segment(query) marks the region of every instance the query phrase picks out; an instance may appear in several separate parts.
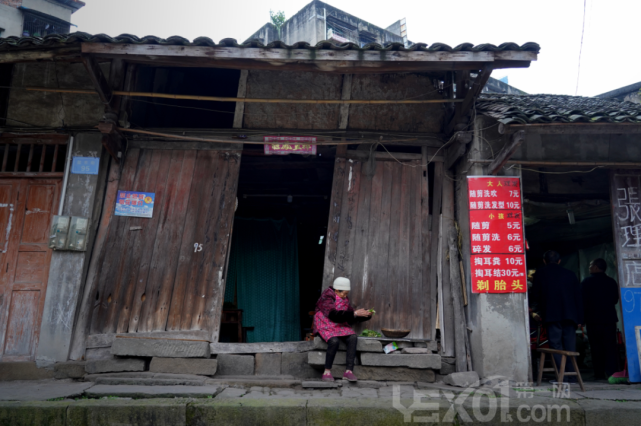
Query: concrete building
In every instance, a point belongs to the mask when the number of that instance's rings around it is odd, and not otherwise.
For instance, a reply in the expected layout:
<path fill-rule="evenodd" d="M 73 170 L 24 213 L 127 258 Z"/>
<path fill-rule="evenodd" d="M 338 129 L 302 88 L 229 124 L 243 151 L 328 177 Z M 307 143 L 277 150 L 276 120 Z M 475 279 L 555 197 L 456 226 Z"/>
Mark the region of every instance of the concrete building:
<path fill-rule="evenodd" d="M 43 37 L 49 34 L 61 34 L 70 33 L 71 23 L 71 15 L 86 4 L 79 0 L 0 0 L 0 37 L 23 36 Z"/>
<path fill-rule="evenodd" d="M 386 28 L 379 27 L 343 11 L 319 0 L 314 0 L 285 22 L 279 30 L 271 23 L 266 24 L 248 38 L 248 40 L 258 40 L 265 45 L 278 40 L 291 44 L 303 41 L 314 45 L 319 42 L 327 40 L 339 43 L 354 43 L 361 47 L 369 43 L 376 43 L 383 45 L 390 43 L 402 43 L 407 47 L 412 43 L 407 40 L 407 30 L 405 18 L 395 22 Z"/>
<path fill-rule="evenodd" d="M 596 96 L 597 98 L 631 102 L 636 103 L 641 103 L 641 81 L 633 84 L 616 89 Z"/>

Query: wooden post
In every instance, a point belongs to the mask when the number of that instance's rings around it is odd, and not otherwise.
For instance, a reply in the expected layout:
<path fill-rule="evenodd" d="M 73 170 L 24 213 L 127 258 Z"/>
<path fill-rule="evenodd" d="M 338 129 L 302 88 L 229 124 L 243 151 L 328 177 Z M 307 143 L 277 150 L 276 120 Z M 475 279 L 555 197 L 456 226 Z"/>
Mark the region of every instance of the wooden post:
<path fill-rule="evenodd" d="M 443 162 L 434 164 L 434 176 L 432 206 L 432 217 L 431 234 L 434 244 L 431 244 L 430 251 L 431 264 L 430 273 L 430 303 L 432 335 L 434 337 L 436 336 L 437 308 L 437 299 L 439 294 L 438 281 L 438 270 L 440 269 L 439 254 L 439 249 L 440 245 L 437 240 L 439 236 L 442 197 L 443 167 Z"/>
<path fill-rule="evenodd" d="M 454 190 L 452 178 L 448 176 L 448 172 L 444 170 L 444 178 L 442 184 L 442 242 L 442 280 L 443 304 L 441 308 L 443 317 L 443 322 L 441 325 L 441 337 L 448 343 L 443 348 L 443 356 L 455 356 L 454 349 L 454 331 L 455 323 L 452 302 L 452 289 L 459 286 L 459 281 L 455 281 L 450 275 L 450 265 L 451 259 L 448 259 L 449 247 L 448 237 L 451 229 L 454 229 Z"/>
<path fill-rule="evenodd" d="M 510 141 L 507 143 L 488 167 L 488 173 L 492 175 L 496 175 L 502 168 L 511 157 L 519 146 L 524 142 L 525 138 L 525 131 L 521 130 L 512 135 Z"/>
<path fill-rule="evenodd" d="M 235 113 L 234 115 L 233 128 L 237 129 L 241 129 L 243 123 L 245 102 L 236 102 Z M 237 94 L 237 98 L 245 98 L 246 96 L 248 75 L 249 71 L 247 70 L 241 70 Z"/>
<path fill-rule="evenodd" d="M 343 77 L 343 82 L 342 89 L 341 100 L 351 100 L 351 93 L 353 74 L 344 74 Z M 350 104 L 342 104 L 340 107 L 339 120 L 339 124 L 338 128 L 342 130 L 347 129 L 348 124 Z"/>
<path fill-rule="evenodd" d="M 449 246 L 451 289 L 451 300 L 453 309 L 454 323 L 454 345 L 456 360 L 456 372 L 462 372 L 467 371 L 467 353 L 465 341 L 465 336 L 467 332 L 466 325 L 467 324 L 463 310 L 461 288 L 459 284 L 461 282 L 459 256 L 458 249 L 458 234 L 455 228 L 451 227 L 449 231 L 449 236 L 448 240 Z"/>

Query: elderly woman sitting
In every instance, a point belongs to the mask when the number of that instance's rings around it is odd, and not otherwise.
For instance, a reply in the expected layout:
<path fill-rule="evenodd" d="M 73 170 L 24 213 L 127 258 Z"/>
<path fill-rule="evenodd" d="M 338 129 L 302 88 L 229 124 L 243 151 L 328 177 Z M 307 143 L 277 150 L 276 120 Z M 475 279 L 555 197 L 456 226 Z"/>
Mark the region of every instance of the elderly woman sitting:
<path fill-rule="evenodd" d="M 369 311 L 362 309 L 355 310 L 350 304 L 348 297 L 350 289 L 350 279 L 340 277 L 335 279 L 333 286 L 323 292 L 316 305 L 314 320 L 314 333 L 320 335 L 323 340 L 327 342 L 328 346 L 326 354 L 325 369 L 322 377 L 322 381 L 334 381 L 331 370 L 341 340 L 345 342 L 347 347 L 346 362 L 346 370 L 342 378 L 351 381 L 358 380 L 353 373 L 357 342 L 357 337 L 351 325 L 355 323 L 369 320 L 372 315 Z"/>

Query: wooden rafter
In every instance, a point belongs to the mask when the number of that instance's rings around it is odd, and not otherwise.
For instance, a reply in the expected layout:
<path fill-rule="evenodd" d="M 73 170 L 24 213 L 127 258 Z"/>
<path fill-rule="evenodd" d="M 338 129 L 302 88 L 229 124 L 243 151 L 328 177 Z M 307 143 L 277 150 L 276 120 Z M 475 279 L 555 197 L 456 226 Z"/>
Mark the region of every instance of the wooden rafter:
<path fill-rule="evenodd" d="M 515 152 L 520 145 L 524 142 L 525 138 L 525 131 L 518 131 L 512 135 L 509 142 L 507 143 L 488 167 L 488 173 L 491 175 L 496 175 L 511 157 Z"/>
<path fill-rule="evenodd" d="M 467 89 L 467 93 L 462 102 L 456 105 L 456 109 L 454 115 L 446 126 L 445 133 L 448 134 L 455 130 L 455 126 L 466 116 L 472 106 L 473 103 L 479 95 L 485 86 L 491 74 L 493 68 L 491 64 L 484 64 L 471 86 Z"/>

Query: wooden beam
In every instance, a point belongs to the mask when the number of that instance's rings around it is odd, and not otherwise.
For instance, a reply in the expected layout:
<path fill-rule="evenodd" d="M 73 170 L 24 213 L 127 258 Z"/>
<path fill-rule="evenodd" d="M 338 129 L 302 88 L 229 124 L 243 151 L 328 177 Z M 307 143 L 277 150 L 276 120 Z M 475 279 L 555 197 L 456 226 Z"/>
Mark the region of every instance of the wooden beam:
<path fill-rule="evenodd" d="M 641 134 L 641 123 L 550 123 L 528 124 L 522 124 L 506 125 L 499 122 L 498 130 L 500 134 L 508 134 L 520 131 L 524 131 L 528 134 Z"/>
<path fill-rule="evenodd" d="M 450 146 L 446 148 L 445 155 L 445 168 L 448 169 L 452 167 L 460 157 L 462 157 L 466 150 L 467 144 L 472 141 L 473 135 L 471 132 L 460 132 L 456 134 L 455 139 Z"/>
<path fill-rule="evenodd" d="M 120 162 L 120 158 L 119 154 L 124 151 L 122 144 L 121 139 L 116 133 L 104 133 L 102 139 L 102 144 L 114 160 L 119 164 Z"/>
<path fill-rule="evenodd" d="M 423 157 L 422 154 L 406 153 L 400 153 L 394 152 L 390 153 L 386 152 L 376 151 L 373 156 L 378 160 L 388 160 L 409 161 L 422 160 Z M 348 150 L 344 158 L 354 159 L 365 160 L 369 159 L 370 152 L 366 151 Z M 442 156 L 436 156 L 434 157 L 430 156 L 431 162 L 443 162 L 444 160 Z"/>
<path fill-rule="evenodd" d="M 451 120 L 447 124 L 445 133 L 448 134 L 455 130 L 455 126 L 466 116 L 476 99 L 488 81 L 493 68 L 491 64 L 485 64 L 472 83 L 471 87 L 467 89 L 467 93 L 461 104 L 457 104 L 455 113 Z"/>
<path fill-rule="evenodd" d="M 488 173 L 491 175 L 496 175 L 510 158 L 514 153 L 519 146 L 524 142 L 525 138 L 525 131 L 518 131 L 512 135 L 510 140 L 502 149 L 493 161 L 488 167 Z"/>
<path fill-rule="evenodd" d="M 117 90 L 123 87 L 125 79 L 126 67 L 124 60 L 120 59 L 112 59 L 110 67 L 110 72 L 108 85 L 110 89 Z M 120 110 L 121 104 L 121 96 L 112 93 L 112 97 L 110 101 L 110 108 L 114 113 L 118 114 Z"/>
<path fill-rule="evenodd" d="M 322 99 L 259 98 L 227 97 L 188 95 L 171 94 L 148 92 L 139 92 L 114 90 L 111 94 L 115 96 L 142 97 L 185 100 L 191 100 L 221 102 L 252 103 L 274 103 L 281 104 L 285 103 L 300 104 L 369 104 L 430 104 L 459 102 L 463 102 L 462 100 L 442 99 L 434 99 L 422 100 L 416 99 L 394 100 L 377 99 L 369 100 L 360 99 L 356 100 Z M 26 87 L 25 90 L 30 91 L 58 93 L 65 93 L 95 95 L 101 93 L 89 90 L 75 89 L 63 89 L 40 87 Z"/>
<path fill-rule="evenodd" d="M 352 74 L 343 74 L 342 89 L 341 100 L 351 100 L 351 92 L 353 76 Z M 339 117 L 339 123 L 338 128 L 342 130 L 347 129 L 349 116 L 349 104 L 342 104 L 340 108 Z"/>
<path fill-rule="evenodd" d="M 239 129 L 243 127 L 242 126 L 244 115 L 244 111 L 245 103 L 237 100 L 236 104 L 233 124 L 233 128 Z M 245 98 L 247 89 L 248 70 L 241 70 L 238 88 L 237 94 L 237 98 Z"/>
<path fill-rule="evenodd" d="M 203 58 L 224 60 L 237 59 L 248 59 L 269 62 L 294 62 L 310 60 L 317 61 L 339 61 L 362 62 L 380 61 L 389 62 L 490 62 L 498 58 L 503 61 L 531 61 L 536 60 L 537 54 L 533 52 L 512 51 L 499 53 L 495 52 L 436 52 L 414 51 L 380 51 L 295 49 L 246 48 L 240 47 L 179 46 L 143 44 L 99 43 L 82 43 L 81 49 L 83 54 L 103 54 L 112 55 L 182 57 Z"/>
<path fill-rule="evenodd" d="M 591 162 L 587 161 L 540 161 L 520 160 L 508 160 L 505 164 L 515 164 L 525 166 L 564 166 L 587 167 L 641 167 L 641 162 L 617 162 L 595 161 Z M 490 164 L 496 160 L 486 159 L 473 159 L 469 160 L 471 163 Z"/>
<path fill-rule="evenodd" d="M 106 107 L 110 108 L 110 104 L 114 95 L 110 86 L 102 71 L 100 65 L 94 57 L 83 55 L 82 57 L 82 61 L 87 71 L 97 93 L 103 103 Z"/>
<path fill-rule="evenodd" d="M 63 60 L 66 58 L 75 58 L 80 56 L 80 46 L 75 46 L 56 49 L 23 50 L 0 52 L 0 63 L 38 62 L 43 61 L 50 61 L 54 60 L 58 61 Z"/>

